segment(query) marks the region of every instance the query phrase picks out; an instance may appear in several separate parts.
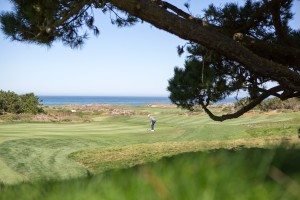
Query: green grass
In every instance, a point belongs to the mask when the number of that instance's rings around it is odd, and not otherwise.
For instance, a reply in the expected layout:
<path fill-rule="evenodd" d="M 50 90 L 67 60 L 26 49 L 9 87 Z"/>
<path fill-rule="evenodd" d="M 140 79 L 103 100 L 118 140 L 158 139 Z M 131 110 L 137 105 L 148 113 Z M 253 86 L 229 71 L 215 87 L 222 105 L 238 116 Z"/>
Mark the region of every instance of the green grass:
<path fill-rule="evenodd" d="M 185 111 L 173 108 L 161 108 L 135 107 L 130 109 L 134 109 L 137 114 L 129 116 L 90 115 L 91 123 L 72 123 L 26 123 L 20 122 L 0 123 L 0 182 L 7 184 L 15 184 L 23 181 L 56 180 L 73 178 L 85 176 L 89 173 L 97 173 L 107 169 L 133 166 L 144 162 L 155 161 L 164 156 L 169 156 L 184 152 L 201 150 L 206 142 L 218 142 L 209 148 L 234 148 L 240 145 L 252 147 L 268 145 L 266 141 L 274 141 L 278 144 L 283 137 L 294 140 L 300 120 L 300 112 L 279 113 L 270 115 L 256 113 L 221 123 L 212 121 L 204 114 L 191 115 Z M 138 147 L 139 150 L 146 149 L 139 158 L 129 161 L 125 159 L 107 164 L 96 158 L 104 151 L 117 152 L 122 158 L 122 153 L 133 147 Z M 157 130 L 153 134 L 148 131 L 149 127 L 147 113 L 153 113 L 157 119 Z M 165 150 L 159 150 L 160 143 L 166 146 Z M 128 155 L 133 157 L 139 154 L 130 154 L 137 150 L 133 149 Z M 151 153 L 153 148 L 158 152 L 154 157 Z M 83 158 L 91 164 L 88 165 L 82 162 Z M 196 143 L 191 145 L 187 142 Z"/>
<path fill-rule="evenodd" d="M 300 123 L 300 112 L 270 113 L 250 113 L 240 118 L 220 123 L 211 120 L 203 113 L 192 114 L 179 109 L 168 108 L 130 107 L 136 114 L 128 116 L 114 116 L 100 112 L 86 113 L 82 112 L 79 117 L 74 118 L 67 116 L 70 122 L 32 122 L 27 115 L 22 122 L 22 116 L 17 117 L 17 121 L 7 120 L 0 123 L 0 199 L 115 199 L 295 199 L 299 198 L 300 164 L 299 150 L 300 144 L 296 134 Z M 157 130 L 153 133 L 149 132 L 148 113 L 154 114 L 157 119 Z M 273 150 L 280 145 L 284 145 L 283 149 Z M 57 110 L 52 112 L 61 112 Z"/>
<path fill-rule="evenodd" d="M 87 199 L 91 200 L 102 199 L 170 199 L 174 200 L 189 199 L 239 199 L 299 199 L 300 191 L 299 181 L 300 181 L 300 149 L 254 149 L 228 150 L 218 150 L 206 152 L 188 153 L 169 158 L 165 158 L 155 163 L 137 166 L 132 168 L 120 170 L 112 170 L 99 175 L 63 181 L 43 181 L 19 184 L 14 186 L 0 185 L 0 199 L 26 199 L 30 200 L 34 199 L 53 200 L 59 199 L 70 200 L 74 200 Z"/>

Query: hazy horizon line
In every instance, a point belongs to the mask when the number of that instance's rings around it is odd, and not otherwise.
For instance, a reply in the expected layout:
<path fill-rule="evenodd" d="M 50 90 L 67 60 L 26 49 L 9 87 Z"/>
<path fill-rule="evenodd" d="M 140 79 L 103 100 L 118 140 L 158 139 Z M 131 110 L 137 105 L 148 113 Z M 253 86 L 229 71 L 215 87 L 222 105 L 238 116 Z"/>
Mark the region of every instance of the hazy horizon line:
<path fill-rule="evenodd" d="M 67 95 L 54 94 L 56 95 L 52 94 L 36 94 L 36 96 L 40 96 L 53 97 L 164 97 L 168 98 L 170 96 L 163 95 L 165 96 L 161 95 L 81 95 L 75 94 L 77 95 L 73 95 L 65 94 Z"/>

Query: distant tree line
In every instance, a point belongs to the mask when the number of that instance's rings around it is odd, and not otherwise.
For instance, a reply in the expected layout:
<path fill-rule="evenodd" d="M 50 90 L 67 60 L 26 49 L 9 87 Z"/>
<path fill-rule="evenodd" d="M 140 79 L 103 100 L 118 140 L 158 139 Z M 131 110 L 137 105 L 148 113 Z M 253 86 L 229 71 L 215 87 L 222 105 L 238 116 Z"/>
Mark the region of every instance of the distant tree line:
<path fill-rule="evenodd" d="M 40 103 L 39 98 L 32 93 L 25 94 L 23 95 L 19 95 L 11 91 L 4 91 L 0 90 L 0 115 L 2 115 L 6 113 L 16 113 L 14 114 L 27 113 L 37 114 L 43 112 L 44 112 L 42 108 Z"/>

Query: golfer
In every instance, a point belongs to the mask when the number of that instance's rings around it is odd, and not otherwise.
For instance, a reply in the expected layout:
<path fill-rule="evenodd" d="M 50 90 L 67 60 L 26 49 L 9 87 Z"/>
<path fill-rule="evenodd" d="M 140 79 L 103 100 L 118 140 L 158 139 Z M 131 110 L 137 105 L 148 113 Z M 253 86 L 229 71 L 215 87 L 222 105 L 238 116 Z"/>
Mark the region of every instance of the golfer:
<path fill-rule="evenodd" d="M 149 131 L 154 131 L 154 127 L 156 122 L 156 119 L 152 116 L 149 114 L 148 117 L 150 120 L 150 124 L 151 130 Z"/>

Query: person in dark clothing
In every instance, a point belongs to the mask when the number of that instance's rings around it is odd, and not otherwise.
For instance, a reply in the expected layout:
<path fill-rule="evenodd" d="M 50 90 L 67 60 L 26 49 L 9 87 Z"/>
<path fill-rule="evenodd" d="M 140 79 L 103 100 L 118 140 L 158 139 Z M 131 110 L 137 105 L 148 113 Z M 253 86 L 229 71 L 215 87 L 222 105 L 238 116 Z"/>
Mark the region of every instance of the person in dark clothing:
<path fill-rule="evenodd" d="M 154 131 L 154 127 L 156 122 L 156 119 L 152 116 L 149 114 L 148 117 L 150 120 L 150 127 L 151 127 L 150 131 Z"/>

